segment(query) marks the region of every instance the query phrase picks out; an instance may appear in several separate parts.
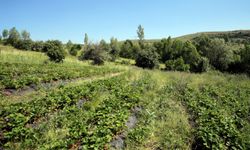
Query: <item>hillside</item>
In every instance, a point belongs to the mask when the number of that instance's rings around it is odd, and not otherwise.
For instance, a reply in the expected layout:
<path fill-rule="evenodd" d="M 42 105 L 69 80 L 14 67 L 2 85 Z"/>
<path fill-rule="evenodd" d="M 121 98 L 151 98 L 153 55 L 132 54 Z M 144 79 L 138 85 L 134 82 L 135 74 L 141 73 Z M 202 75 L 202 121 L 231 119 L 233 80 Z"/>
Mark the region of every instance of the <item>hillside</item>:
<path fill-rule="evenodd" d="M 199 32 L 185 35 L 177 37 L 172 38 L 175 39 L 177 39 L 183 41 L 191 40 L 203 34 L 210 36 L 208 37 L 217 38 L 227 38 L 231 39 L 235 41 L 243 41 L 245 40 L 250 41 L 250 30 L 236 30 L 232 31 L 219 31 L 203 32 Z M 162 40 L 160 39 L 146 39 L 146 42 L 151 43 L 156 42 Z M 137 42 L 137 40 L 133 40 L 131 41 Z M 167 38 L 166 36 L 165 38 Z"/>
<path fill-rule="evenodd" d="M 63 63 L 56 64 L 49 62 L 47 56 L 42 53 L 18 50 L 5 46 L 0 46 L 0 89 L 1 93 L 0 102 L 0 149 L 125 149 L 129 150 L 140 149 L 238 149 L 250 149 L 250 113 L 250 104 L 249 100 L 250 94 L 250 79 L 244 75 L 233 75 L 217 72 L 210 72 L 199 74 L 180 72 L 163 72 L 159 70 L 147 70 L 128 65 L 123 65 L 118 62 L 106 62 L 104 66 L 93 66 L 87 61 L 80 61 L 68 56 Z"/>
<path fill-rule="evenodd" d="M 176 37 L 176 39 L 185 40 L 191 40 L 196 37 L 201 36 L 199 35 L 205 34 L 211 37 L 223 38 L 228 37 L 229 39 L 233 39 L 235 40 L 239 39 L 246 40 L 250 40 L 250 30 L 235 30 L 233 31 L 226 31 L 210 32 L 202 32 L 191 34 L 186 35 L 178 37 Z"/>

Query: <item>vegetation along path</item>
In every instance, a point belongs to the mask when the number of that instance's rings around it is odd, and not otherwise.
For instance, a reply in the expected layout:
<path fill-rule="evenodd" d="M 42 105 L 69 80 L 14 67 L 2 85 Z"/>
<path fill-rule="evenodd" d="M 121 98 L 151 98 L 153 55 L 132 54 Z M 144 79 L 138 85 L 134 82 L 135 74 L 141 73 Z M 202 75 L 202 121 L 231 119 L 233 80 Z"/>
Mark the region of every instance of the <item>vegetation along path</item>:
<path fill-rule="evenodd" d="M 36 86 L 29 86 L 22 89 L 17 90 L 15 89 L 5 89 L 3 92 L 3 96 L 0 103 L 10 104 L 28 101 L 31 100 L 32 97 L 37 96 L 35 97 L 40 97 L 45 94 L 46 94 L 46 92 L 57 88 L 61 86 L 67 86 L 79 84 L 86 82 L 91 82 L 97 80 L 102 80 L 110 78 L 121 75 L 122 74 L 126 72 L 116 72 L 114 73 L 110 73 L 102 75 L 98 75 L 90 77 L 84 78 L 80 78 L 67 80 L 63 80 L 55 81 L 47 83 L 41 83 L 40 85 Z M 12 92 L 10 93 L 7 91 L 11 90 Z"/>

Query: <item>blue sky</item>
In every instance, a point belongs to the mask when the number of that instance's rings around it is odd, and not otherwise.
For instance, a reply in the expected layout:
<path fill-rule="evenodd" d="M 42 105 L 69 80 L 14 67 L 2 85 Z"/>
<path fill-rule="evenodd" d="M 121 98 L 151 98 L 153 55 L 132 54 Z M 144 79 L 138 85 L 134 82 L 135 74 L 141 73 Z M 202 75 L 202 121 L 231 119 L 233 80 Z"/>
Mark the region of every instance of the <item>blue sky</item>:
<path fill-rule="evenodd" d="M 14 26 L 19 30 L 27 29 L 31 34 L 32 39 L 37 40 L 59 39 L 64 42 L 71 40 L 77 43 L 83 43 L 84 33 L 88 33 L 89 39 L 94 42 L 103 39 L 108 40 L 113 36 L 120 40 L 136 38 L 136 29 L 140 23 L 145 29 L 145 38 L 150 39 L 161 38 L 170 36 L 174 37 L 186 34 L 203 31 L 220 31 L 240 29 L 250 29 L 250 0 L 0 0 L 1 7 L 0 24 L 0 30 L 8 29 Z"/>

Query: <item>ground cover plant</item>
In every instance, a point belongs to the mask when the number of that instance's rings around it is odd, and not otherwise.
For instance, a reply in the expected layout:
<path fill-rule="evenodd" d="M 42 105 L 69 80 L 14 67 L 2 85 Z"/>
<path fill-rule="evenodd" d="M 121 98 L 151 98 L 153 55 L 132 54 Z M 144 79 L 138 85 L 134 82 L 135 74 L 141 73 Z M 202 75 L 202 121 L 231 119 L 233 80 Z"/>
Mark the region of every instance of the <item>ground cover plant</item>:
<path fill-rule="evenodd" d="M 59 41 L 32 41 L 27 31 L 23 32 L 22 39 L 18 39 L 8 36 L 7 30 L 4 31 L 4 39 L 0 45 L 0 149 L 125 149 L 129 150 L 160 149 L 238 149 L 246 150 L 250 148 L 250 98 L 249 61 L 249 44 L 246 37 L 239 41 L 235 39 L 233 34 L 229 37 L 223 34 L 198 35 L 188 40 L 174 39 L 170 38 L 149 42 L 144 39 L 144 28 L 140 25 L 137 32 L 139 40 L 128 40 L 121 42 L 112 37 L 109 44 L 104 39 L 97 43 L 89 43 L 87 34 L 85 34 L 84 45 L 69 42 L 65 45 Z M 14 28 L 10 32 L 15 35 L 19 32 Z M 17 50 L 13 46 L 22 50 Z"/>

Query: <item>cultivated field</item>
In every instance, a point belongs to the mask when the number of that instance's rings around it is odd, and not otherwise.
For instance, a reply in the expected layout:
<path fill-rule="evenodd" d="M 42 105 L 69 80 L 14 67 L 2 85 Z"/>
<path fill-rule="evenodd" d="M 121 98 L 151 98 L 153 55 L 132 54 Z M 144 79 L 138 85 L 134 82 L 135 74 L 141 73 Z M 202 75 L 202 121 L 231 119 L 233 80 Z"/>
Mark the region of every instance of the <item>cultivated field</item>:
<path fill-rule="evenodd" d="M 200 74 L 196 74 L 180 72 L 162 72 L 158 70 L 145 70 L 132 66 L 115 63 L 107 63 L 103 66 L 92 66 L 88 61 L 82 62 L 67 57 L 64 63 L 58 64 L 47 62 L 47 57 L 41 53 L 20 51 L 1 45 L 0 62 L 0 88 L 1 92 L 0 115 L 0 147 L 4 149 L 128 149 L 230 149 L 250 149 L 250 81 L 248 77 L 243 75 L 231 75 L 218 72 L 211 72 Z"/>

